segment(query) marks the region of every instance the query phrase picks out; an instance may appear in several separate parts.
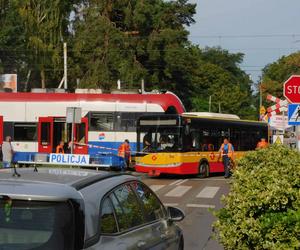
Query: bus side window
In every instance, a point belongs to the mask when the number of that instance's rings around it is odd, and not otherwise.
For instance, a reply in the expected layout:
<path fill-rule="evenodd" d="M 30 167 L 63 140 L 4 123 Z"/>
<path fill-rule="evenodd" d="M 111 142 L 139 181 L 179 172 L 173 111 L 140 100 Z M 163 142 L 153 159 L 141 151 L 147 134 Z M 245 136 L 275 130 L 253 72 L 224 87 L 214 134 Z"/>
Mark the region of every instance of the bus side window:
<path fill-rule="evenodd" d="M 184 138 L 183 145 L 185 150 L 189 151 L 193 149 L 193 137 L 191 133 L 190 133 L 184 136 Z"/>

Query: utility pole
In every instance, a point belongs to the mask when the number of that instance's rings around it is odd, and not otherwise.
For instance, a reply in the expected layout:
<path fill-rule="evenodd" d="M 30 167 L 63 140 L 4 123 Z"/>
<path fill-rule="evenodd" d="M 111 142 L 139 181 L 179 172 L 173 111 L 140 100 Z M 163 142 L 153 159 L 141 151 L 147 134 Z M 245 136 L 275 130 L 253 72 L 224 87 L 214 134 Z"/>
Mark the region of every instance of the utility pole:
<path fill-rule="evenodd" d="M 259 104 L 261 108 L 262 105 L 262 84 L 260 81 L 259 86 Z"/>
<path fill-rule="evenodd" d="M 209 97 L 209 112 L 211 112 L 211 94 Z"/>
<path fill-rule="evenodd" d="M 119 78 L 117 81 L 117 89 L 120 90 L 121 88 L 121 80 Z"/>
<path fill-rule="evenodd" d="M 67 43 L 63 43 L 64 59 L 64 89 L 66 90 L 68 89 L 67 78 Z"/>
<path fill-rule="evenodd" d="M 141 93 L 143 94 L 145 91 L 145 86 L 144 79 L 142 79 L 141 82 Z"/>

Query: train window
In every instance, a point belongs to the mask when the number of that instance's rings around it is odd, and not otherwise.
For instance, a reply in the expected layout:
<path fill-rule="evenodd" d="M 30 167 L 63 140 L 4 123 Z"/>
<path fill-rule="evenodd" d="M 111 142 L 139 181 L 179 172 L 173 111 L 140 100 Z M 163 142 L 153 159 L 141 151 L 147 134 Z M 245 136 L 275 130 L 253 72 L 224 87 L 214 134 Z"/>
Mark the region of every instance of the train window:
<path fill-rule="evenodd" d="M 116 131 L 133 132 L 135 132 L 136 131 L 137 121 L 139 118 L 140 117 L 146 113 L 134 112 L 119 112 L 121 113 L 117 113 L 116 118 L 116 128 L 115 126 Z"/>
<path fill-rule="evenodd" d="M 13 133 L 14 132 L 13 129 L 13 123 L 11 122 L 4 122 L 3 125 L 3 138 L 5 138 L 7 136 L 12 136 L 10 137 L 14 138 Z"/>
<path fill-rule="evenodd" d="M 128 112 L 124 113 L 126 112 L 122 113 L 121 114 L 120 129 L 121 131 L 132 132 L 136 131 L 136 127 L 137 113 L 130 113 Z"/>
<path fill-rule="evenodd" d="M 114 129 L 114 114 L 112 113 L 104 113 L 92 112 L 90 115 L 90 130 L 93 131 L 113 131 Z"/>
<path fill-rule="evenodd" d="M 80 143 L 86 143 L 85 135 L 85 131 L 86 125 L 83 123 L 79 124 L 77 124 L 76 137 L 76 141 Z"/>
<path fill-rule="evenodd" d="M 36 141 L 37 139 L 37 125 L 34 123 L 14 123 L 14 140 L 17 141 Z"/>
<path fill-rule="evenodd" d="M 49 145 L 50 141 L 50 131 L 51 123 L 49 122 L 42 122 L 41 125 L 41 144 L 45 146 L 48 145 Z"/>

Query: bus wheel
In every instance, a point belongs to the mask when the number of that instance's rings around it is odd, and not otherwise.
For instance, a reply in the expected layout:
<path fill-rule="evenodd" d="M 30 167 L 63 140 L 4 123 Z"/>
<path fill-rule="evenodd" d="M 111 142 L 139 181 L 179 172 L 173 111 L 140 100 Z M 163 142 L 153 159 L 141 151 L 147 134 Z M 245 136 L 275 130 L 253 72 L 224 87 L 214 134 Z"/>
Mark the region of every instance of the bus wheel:
<path fill-rule="evenodd" d="M 205 178 L 209 176 L 209 166 L 207 162 L 205 161 L 204 161 L 199 164 L 198 177 L 203 178 Z"/>

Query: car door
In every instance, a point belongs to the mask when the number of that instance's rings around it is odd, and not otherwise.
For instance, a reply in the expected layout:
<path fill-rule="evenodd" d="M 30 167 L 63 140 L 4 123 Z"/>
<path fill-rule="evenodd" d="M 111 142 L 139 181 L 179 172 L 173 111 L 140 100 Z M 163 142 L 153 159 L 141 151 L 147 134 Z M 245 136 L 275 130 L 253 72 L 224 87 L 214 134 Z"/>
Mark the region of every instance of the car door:
<path fill-rule="evenodd" d="M 144 184 L 138 181 L 134 181 L 132 185 L 137 194 L 138 197 L 143 206 L 144 211 L 146 216 L 146 219 L 152 229 L 152 242 L 151 249 L 155 250 L 178 249 L 179 245 L 180 237 L 177 228 L 174 223 L 169 220 L 168 215 L 164 207 L 161 202 L 151 189 Z"/>
<path fill-rule="evenodd" d="M 144 213 L 135 193 L 130 184 L 126 183 L 118 187 L 106 197 L 101 206 L 101 219 L 100 224 L 101 232 L 100 241 L 97 247 L 101 247 L 101 249 L 106 249 L 110 250 L 115 249 L 121 250 L 140 249 L 151 249 L 152 232 L 152 228 L 147 225 L 146 224 Z"/>

